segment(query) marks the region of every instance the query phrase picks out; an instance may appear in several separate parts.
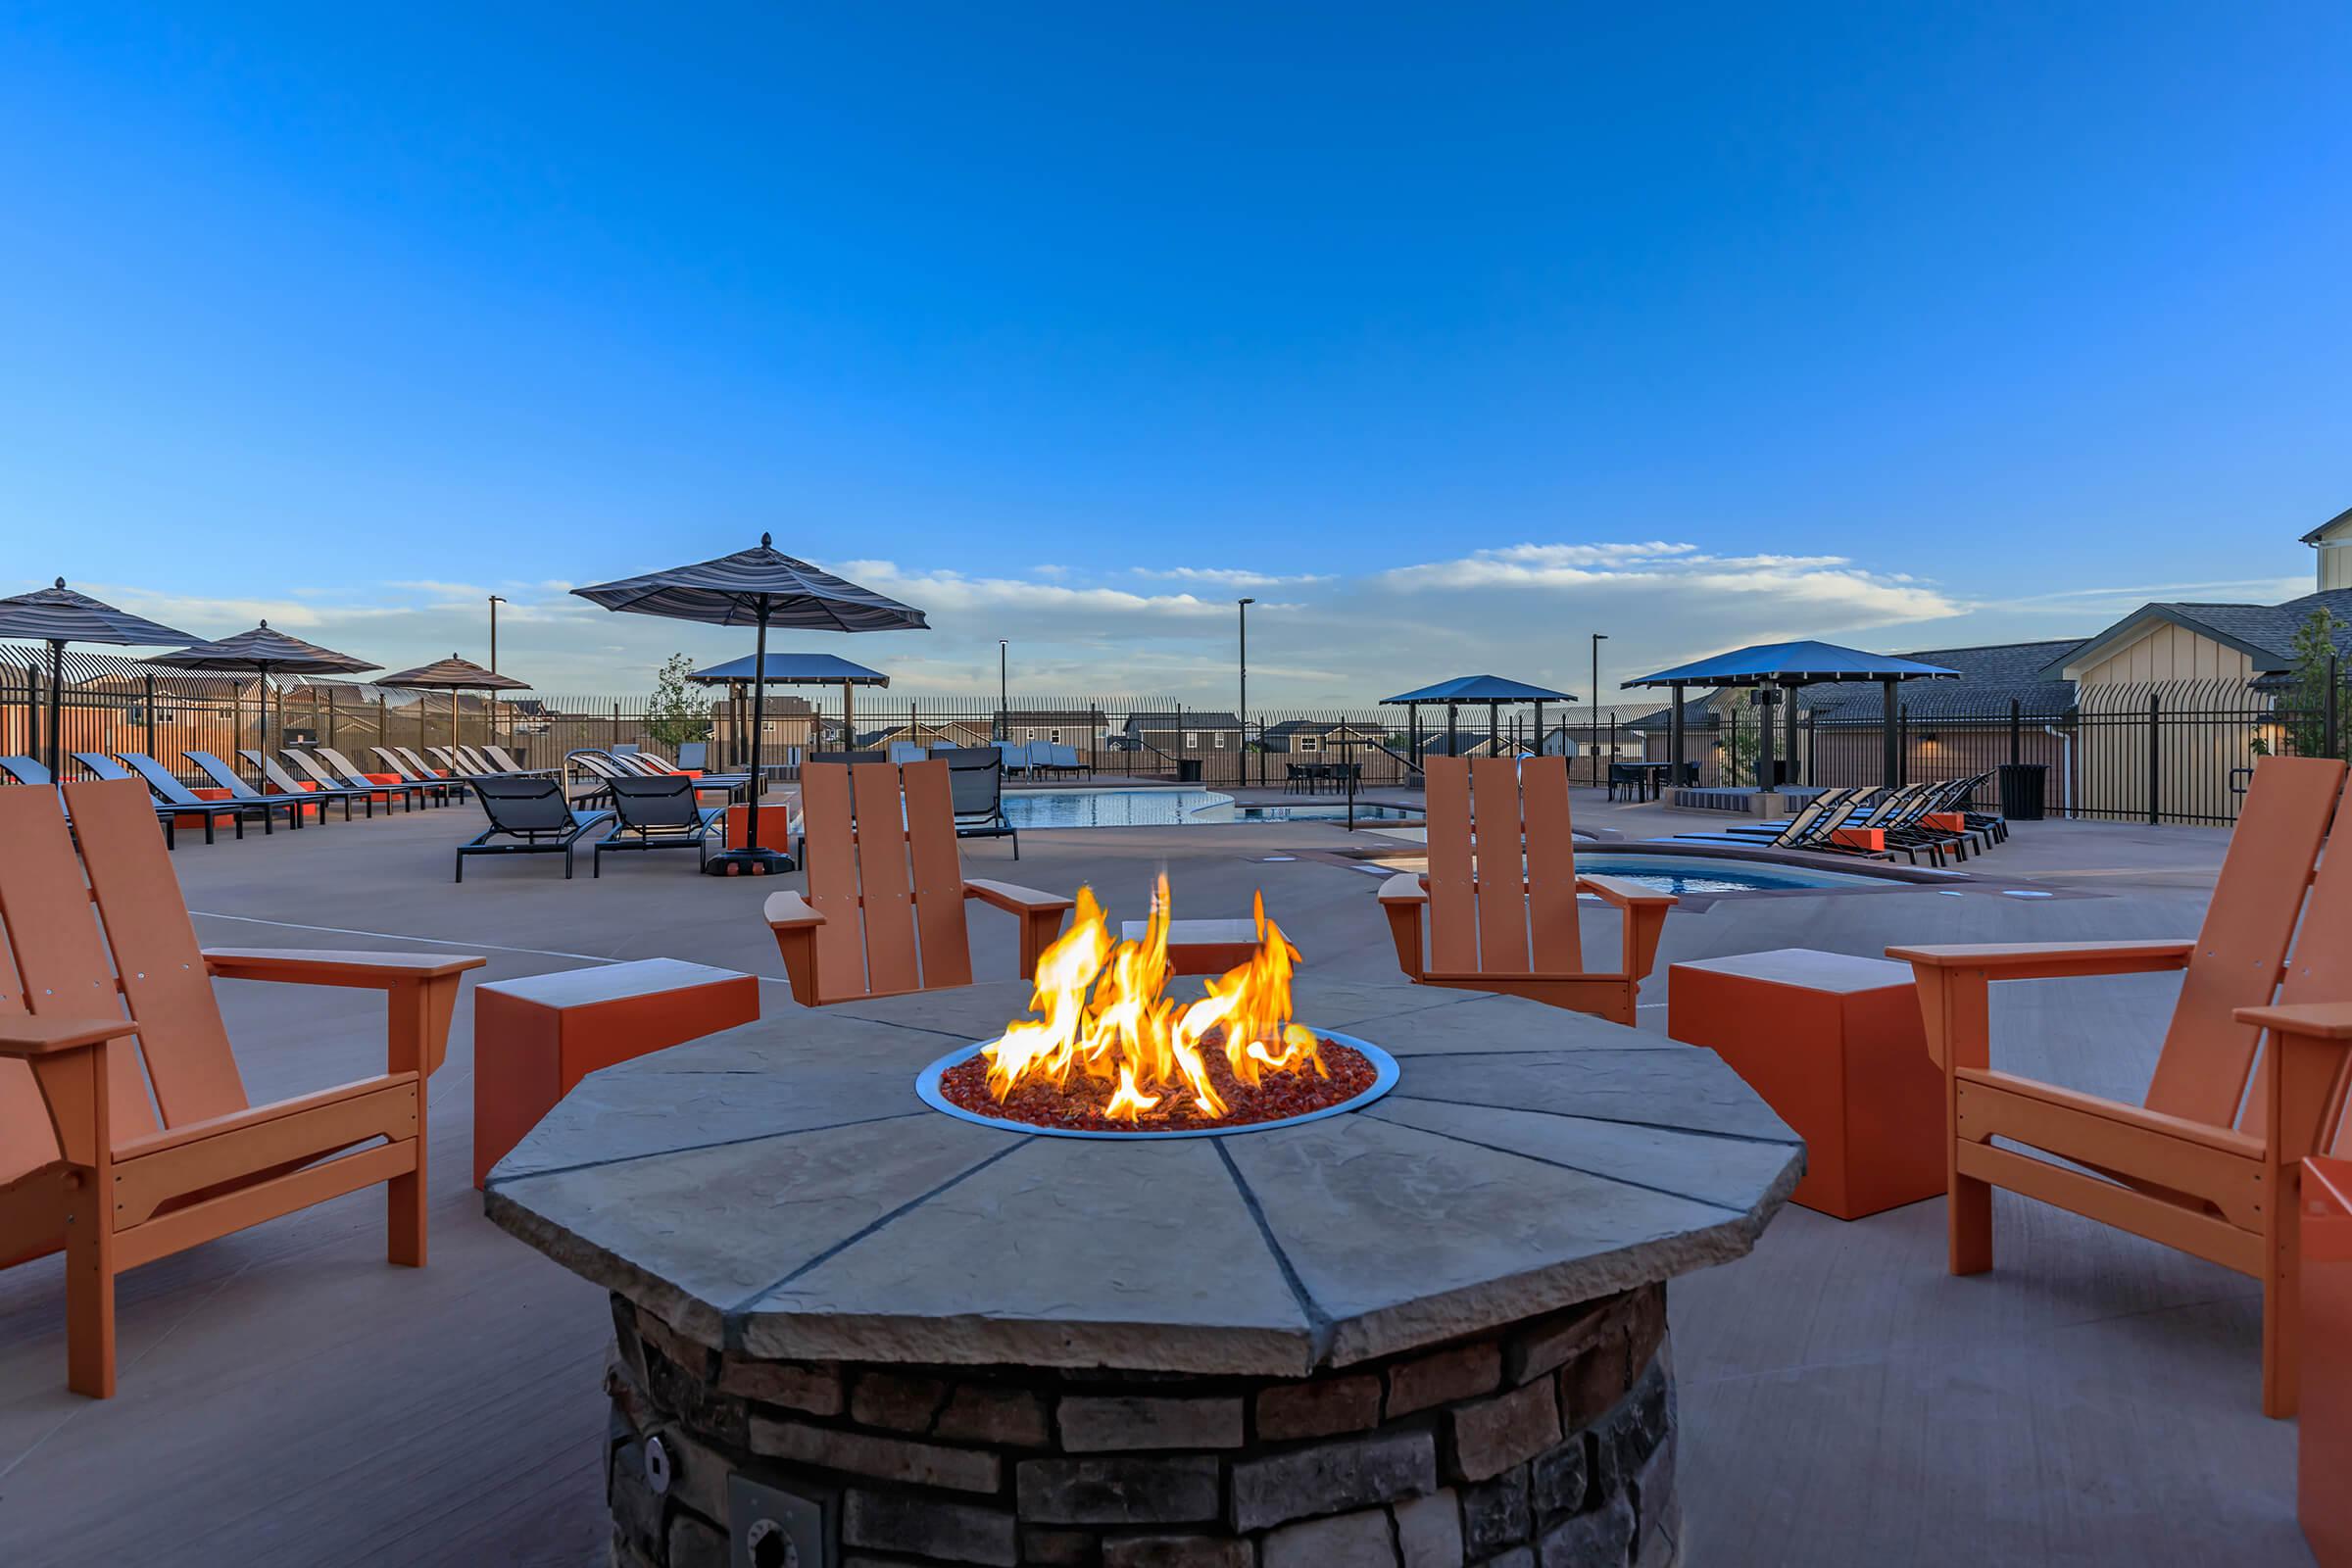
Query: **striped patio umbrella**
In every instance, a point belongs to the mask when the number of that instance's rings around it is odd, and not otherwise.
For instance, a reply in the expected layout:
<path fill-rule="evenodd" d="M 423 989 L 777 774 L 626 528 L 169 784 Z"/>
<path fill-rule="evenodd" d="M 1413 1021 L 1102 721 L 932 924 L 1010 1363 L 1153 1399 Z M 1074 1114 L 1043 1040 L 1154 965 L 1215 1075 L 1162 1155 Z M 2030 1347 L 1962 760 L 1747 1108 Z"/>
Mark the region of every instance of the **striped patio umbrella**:
<path fill-rule="evenodd" d="M 714 873 L 790 871 L 795 865 L 789 857 L 760 848 L 758 799 L 765 784 L 760 758 L 766 674 L 766 640 L 769 627 L 853 632 L 928 629 L 923 612 L 774 550 L 771 535 L 763 533 L 759 546 L 711 561 L 571 591 L 610 610 L 758 629 L 753 673 L 753 807 L 746 848 L 712 857 L 707 868 Z"/>
<path fill-rule="evenodd" d="M 0 600 L 0 635 L 45 641 L 50 649 L 48 767 L 53 778 L 62 777 L 62 713 L 63 651 L 68 643 L 95 643 L 129 646 L 189 642 L 190 635 L 132 614 L 68 588 L 61 575 L 52 587 Z"/>
<path fill-rule="evenodd" d="M 413 689 L 447 689 L 452 697 L 452 745 L 459 741 L 459 710 L 458 693 L 462 690 L 529 690 L 529 683 L 504 675 L 453 654 L 447 660 L 380 678 L 375 684 L 387 687 Z"/>
<path fill-rule="evenodd" d="M 187 670 L 239 672 L 254 671 L 261 681 L 261 750 L 268 752 L 268 682 L 270 674 L 325 674 L 350 673 L 381 667 L 371 662 L 319 647 L 270 628 L 265 618 L 254 630 L 150 658 L 145 662 Z M 282 731 L 282 695 L 280 712 Z"/>

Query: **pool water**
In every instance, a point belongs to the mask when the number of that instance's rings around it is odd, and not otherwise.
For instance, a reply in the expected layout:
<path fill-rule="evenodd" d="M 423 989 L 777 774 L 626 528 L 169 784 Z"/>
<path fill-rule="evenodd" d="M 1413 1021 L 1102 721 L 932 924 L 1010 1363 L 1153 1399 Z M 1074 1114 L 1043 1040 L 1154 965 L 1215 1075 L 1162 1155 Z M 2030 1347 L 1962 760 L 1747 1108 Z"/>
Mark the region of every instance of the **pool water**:
<path fill-rule="evenodd" d="M 1238 806 L 1231 796 L 1201 789 L 1079 788 L 1053 790 L 1007 790 L 1004 798 L 1006 819 L 1016 828 L 1064 828 L 1124 826 L 1221 825 L 1303 821 L 1344 822 L 1348 814 L 1345 801 L 1252 806 Z M 1418 812 L 1358 803 L 1354 812 L 1357 822 L 1418 820 Z"/>
<path fill-rule="evenodd" d="M 1886 879 L 1801 866 L 1771 864 L 1727 858 L 1629 852 L 1580 853 L 1575 863 L 1582 874 L 1623 876 L 1674 894 L 1716 894 L 1760 891 L 1818 890 L 1887 886 Z"/>

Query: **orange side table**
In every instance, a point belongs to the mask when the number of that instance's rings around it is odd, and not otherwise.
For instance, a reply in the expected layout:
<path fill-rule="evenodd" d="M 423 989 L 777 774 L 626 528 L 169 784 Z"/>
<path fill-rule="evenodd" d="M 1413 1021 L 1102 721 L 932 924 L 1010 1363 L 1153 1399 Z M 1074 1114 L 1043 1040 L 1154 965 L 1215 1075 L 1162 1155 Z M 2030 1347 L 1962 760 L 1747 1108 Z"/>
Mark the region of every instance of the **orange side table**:
<path fill-rule="evenodd" d="M 2298 1517 L 2319 1568 L 2352 1568 L 2352 1157 L 2310 1157 L 2303 1162 L 2301 1177 L 2300 1247 L 2301 1250 Z"/>
<path fill-rule="evenodd" d="M 1943 1082 L 1926 1048 L 1924 1026 L 1909 964 L 1797 948 L 1672 964 L 1669 971 L 1669 1034 L 1673 1039 L 1713 1050 L 1806 1141 L 1808 1172 L 1791 1197 L 1803 1205 L 1847 1221 L 1943 1194 Z"/>
<path fill-rule="evenodd" d="M 760 1018 L 758 980 L 752 975 L 675 959 L 655 958 L 481 984 L 474 992 L 474 1185 L 480 1189 L 487 1174 L 583 1077 L 594 1071 Z"/>

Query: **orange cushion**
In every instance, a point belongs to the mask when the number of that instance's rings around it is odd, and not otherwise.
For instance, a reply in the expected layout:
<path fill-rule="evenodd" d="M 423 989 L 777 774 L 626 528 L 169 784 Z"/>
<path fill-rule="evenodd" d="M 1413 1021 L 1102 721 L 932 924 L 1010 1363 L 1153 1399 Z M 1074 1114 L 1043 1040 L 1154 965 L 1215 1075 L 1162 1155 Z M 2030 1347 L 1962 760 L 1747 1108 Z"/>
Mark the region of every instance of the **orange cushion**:
<path fill-rule="evenodd" d="M 1832 836 L 1833 842 L 1843 846 L 1872 851 L 1885 851 L 1885 830 L 1847 827 L 1833 829 Z"/>

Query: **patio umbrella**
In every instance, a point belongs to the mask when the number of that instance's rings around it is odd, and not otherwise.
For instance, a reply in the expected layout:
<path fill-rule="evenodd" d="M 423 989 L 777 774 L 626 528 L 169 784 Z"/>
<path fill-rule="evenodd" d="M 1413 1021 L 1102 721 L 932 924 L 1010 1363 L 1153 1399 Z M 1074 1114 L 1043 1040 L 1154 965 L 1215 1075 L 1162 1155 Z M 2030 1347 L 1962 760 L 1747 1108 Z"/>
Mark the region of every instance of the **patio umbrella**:
<path fill-rule="evenodd" d="M 254 630 L 150 658 L 145 662 L 187 670 L 255 672 L 261 683 L 261 750 L 268 751 L 268 679 L 272 672 L 288 674 L 329 674 L 358 672 L 381 667 L 371 662 L 319 647 L 270 628 L 265 618 Z M 279 708 L 282 727 L 282 695 Z"/>
<path fill-rule="evenodd" d="M 48 767 L 53 778 L 62 776 L 62 698 L 64 647 L 71 642 L 85 642 L 134 646 L 192 641 L 190 635 L 132 614 L 67 588 L 61 575 L 52 587 L 0 600 L 0 635 L 46 641 L 50 649 Z"/>
<path fill-rule="evenodd" d="M 752 809 L 746 848 L 712 857 L 707 868 L 715 874 L 790 871 L 795 865 L 789 857 L 760 848 L 759 799 L 764 785 L 760 754 L 763 722 L 767 632 L 771 626 L 850 632 L 928 629 L 923 612 L 825 572 L 772 548 L 772 536 L 763 532 L 759 546 L 714 560 L 601 585 L 573 589 L 574 593 L 610 610 L 757 629 L 753 681 Z"/>
<path fill-rule="evenodd" d="M 1749 646 L 1625 682 L 1625 689 L 1666 687 L 1671 691 L 1671 759 L 1679 771 L 1682 760 L 1684 689 L 1688 686 L 1779 688 L 1791 693 L 1798 686 L 1825 682 L 1879 681 L 1884 693 L 1883 763 L 1885 783 L 1893 786 L 1900 768 L 1897 753 L 1897 683 L 1916 678 L 1961 678 L 1957 670 L 1894 656 L 1879 655 L 1815 640 Z M 1768 708 L 1758 746 L 1757 787 L 1771 789 L 1773 754 L 1772 726 Z M 1793 752 L 1794 702 L 1788 705 L 1789 745 Z"/>
<path fill-rule="evenodd" d="M 373 684 L 397 688 L 449 690 L 452 700 L 452 746 L 459 741 L 459 708 L 458 693 L 462 690 L 529 690 L 529 684 L 486 668 L 453 654 L 447 660 L 380 678 Z"/>

